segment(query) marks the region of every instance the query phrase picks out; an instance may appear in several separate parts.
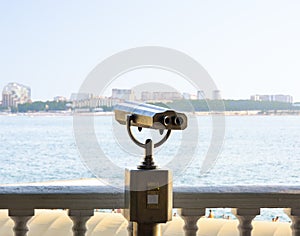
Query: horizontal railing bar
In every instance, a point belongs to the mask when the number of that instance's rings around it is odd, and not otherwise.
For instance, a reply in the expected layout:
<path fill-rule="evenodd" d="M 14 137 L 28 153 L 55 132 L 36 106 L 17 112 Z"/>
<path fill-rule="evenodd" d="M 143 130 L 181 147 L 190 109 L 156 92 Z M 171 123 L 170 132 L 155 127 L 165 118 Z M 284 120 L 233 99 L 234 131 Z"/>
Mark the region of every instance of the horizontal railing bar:
<path fill-rule="evenodd" d="M 98 185 L 100 186 L 76 185 L 65 186 L 45 185 L 16 185 L 10 186 L 0 185 L 0 195 L 7 194 L 76 194 L 109 193 L 122 193 L 125 191 L 123 189 L 117 188 L 110 186 Z M 232 193 L 236 194 L 241 193 L 265 193 L 267 194 L 272 193 L 276 193 L 291 194 L 300 195 L 300 185 L 254 185 L 256 186 L 248 185 L 237 185 L 235 186 L 179 186 L 181 187 L 174 186 L 174 192 L 183 193 L 201 194 L 204 193 L 208 194 L 225 193 L 227 194 Z"/>
<path fill-rule="evenodd" d="M 191 208 L 273 208 L 300 207 L 300 194 L 279 194 L 271 193 L 267 194 L 263 193 L 235 193 L 237 194 L 229 193 L 214 193 L 216 194 L 208 193 L 194 193 L 184 194 L 175 192 L 173 196 L 174 196 L 174 207 L 177 208 Z"/>
<path fill-rule="evenodd" d="M 35 185 L 5 186 L 1 186 L 0 184 L 0 195 L 7 194 L 91 194 L 95 193 L 99 194 L 112 193 L 112 194 L 123 193 L 123 190 L 109 186 L 55 186 L 51 186 Z"/>
<path fill-rule="evenodd" d="M 12 208 L 17 209 L 101 209 L 124 208 L 124 195 L 122 190 L 107 186 L 29 186 L 21 185 L 23 186 L 0 186 L 0 209 L 8 209 Z M 198 186 L 196 187 L 174 187 L 174 202 L 173 207 L 176 208 L 300 208 L 300 186 L 222 186 L 206 187 Z"/>
<path fill-rule="evenodd" d="M 124 207 L 124 195 L 120 193 L 121 194 L 105 194 L 101 193 L 95 194 L 86 194 L 82 193 L 82 194 L 22 194 L 10 194 L 4 195 L 0 194 L 0 209 L 5 209 L 14 208 L 21 209 L 25 208 L 26 209 L 30 208 L 37 209 L 111 209 L 115 208 L 115 209 Z"/>
<path fill-rule="evenodd" d="M 283 193 L 296 194 L 300 194 L 300 186 L 298 185 L 236 185 L 226 186 L 222 185 L 224 186 L 188 186 L 174 187 L 174 191 L 176 192 L 185 193 Z"/>

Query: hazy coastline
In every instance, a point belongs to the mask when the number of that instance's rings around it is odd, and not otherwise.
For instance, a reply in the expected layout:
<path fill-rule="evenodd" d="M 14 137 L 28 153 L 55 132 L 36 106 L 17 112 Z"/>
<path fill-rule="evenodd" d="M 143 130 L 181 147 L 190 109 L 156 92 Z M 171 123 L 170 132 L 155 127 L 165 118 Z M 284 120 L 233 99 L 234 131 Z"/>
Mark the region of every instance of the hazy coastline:
<path fill-rule="evenodd" d="M 193 114 L 197 115 L 198 116 L 209 116 L 213 114 L 222 114 L 226 116 L 298 116 L 300 115 L 300 111 L 264 111 L 254 110 L 252 111 L 235 111 L 213 112 L 194 112 Z M 112 112 L 82 112 L 78 113 L 70 112 L 34 112 L 20 113 L 16 113 L 0 112 L 0 116 L 30 116 L 28 117 L 35 116 L 54 116 L 52 117 L 61 116 L 72 116 L 76 115 L 83 116 L 112 116 L 115 114 Z"/>

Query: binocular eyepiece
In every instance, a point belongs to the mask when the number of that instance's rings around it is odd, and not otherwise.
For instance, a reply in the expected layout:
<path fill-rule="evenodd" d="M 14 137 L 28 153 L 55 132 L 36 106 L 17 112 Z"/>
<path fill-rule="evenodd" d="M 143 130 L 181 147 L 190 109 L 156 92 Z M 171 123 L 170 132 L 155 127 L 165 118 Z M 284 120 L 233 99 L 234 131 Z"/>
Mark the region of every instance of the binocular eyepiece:
<path fill-rule="evenodd" d="M 163 129 L 172 130 L 184 130 L 187 126 L 187 118 L 185 114 L 177 112 L 174 110 L 169 109 L 158 106 L 142 103 L 128 101 L 120 104 L 117 104 L 114 108 L 115 115 L 115 119 L 121 124 L 126 125 L 127 119 L 127 115 L 132 115 L 132 121 L 131 125 L 144 128 L 149 128 L 163 130 Z"/>

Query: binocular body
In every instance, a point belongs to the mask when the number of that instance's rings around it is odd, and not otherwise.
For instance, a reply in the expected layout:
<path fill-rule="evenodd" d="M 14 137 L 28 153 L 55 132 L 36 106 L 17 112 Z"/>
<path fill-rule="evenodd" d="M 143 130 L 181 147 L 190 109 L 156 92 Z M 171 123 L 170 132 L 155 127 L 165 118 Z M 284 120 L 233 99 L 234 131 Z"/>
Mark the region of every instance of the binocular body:
<path fill-rule="evenodd" d="M 128 101 L 123 103 L 115 105 L 114 111 L 115 115 L 115 119 L 121 124 L 126 125 L 128 115 L 132 115 L 132 121 L 131 125 L 139 127 L 157 129 L 161 130 L 165 129 L 172 130 L 184 130 L 187 126 L 187 118 L 184 113 L 180 113 L 170 109 L 157 106 L 149 104 Z"/>

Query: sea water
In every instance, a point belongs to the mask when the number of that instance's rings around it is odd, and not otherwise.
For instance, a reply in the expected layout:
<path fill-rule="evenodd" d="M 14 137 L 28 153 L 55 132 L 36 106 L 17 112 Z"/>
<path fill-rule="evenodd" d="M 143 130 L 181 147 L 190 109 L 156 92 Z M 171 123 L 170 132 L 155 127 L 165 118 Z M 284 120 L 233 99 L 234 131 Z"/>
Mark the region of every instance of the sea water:
<path fill-rule="evenodd" d="M 196 116 L 197 127 L 188 127 L 192 129 L 197 129 L 195 141 L 195 136 L 187 137 L 181 132 L 176 131 L 172 133 L 170 139 L 161 147 L 154 151 L 156 163 L 161 167 L 168 166 L 176 156 L 177 171 L 174 175 L 174 185 L 204 185 L 208 186 L 221 185 L 273 185 L 279 184 L 284 185 L 295 184 L 300 185 L 300 116 L 225 116 L 225 134 L 220 154 L 210 167 L 208 172 L 204 173 L 199 172 L 204 161 L 211 142 L 213 126 L 211 116 Z M 82 150 L 78 150 L 78 141 L 74 136 L 73 116 L 50 115 L 46 116 L 15 115 L 17 116 L 0 115 L 0 184 L 28 182 L 39 182 L 53 180 L 60 180 L 99 177 L 109 184 L 116 185 L 123 183 L 123 175 L 119 172 L 126 167 L 133 167 L 140 163 L 143 151 L 132 143 L 128 138 L 125 127 L 117 124 L 112 116 L 95 116 L 93 125 L 99 149 L 115 171 L 93 173 L 89 170 L 91 166 Z M 287 217 L 283 214 L 282 209 L 262 209 L 262 214 L 257 219 L 269 220 L 279 214 L 281 219 L 287 221 Z M 160 139 L 157 131 L 144 130 L 140 133 L 136 132 L 137 137 L 142 139 L 150 135 L 154 139 Z M 215 209 L 215 216 L 230 215 L 230 209 Z M 102 170 L 100 161 L 98 170 Z M 193 138 L 189 143 L 189 138 Z M 184 158 L 188 158 L 187 162 Z"/>

